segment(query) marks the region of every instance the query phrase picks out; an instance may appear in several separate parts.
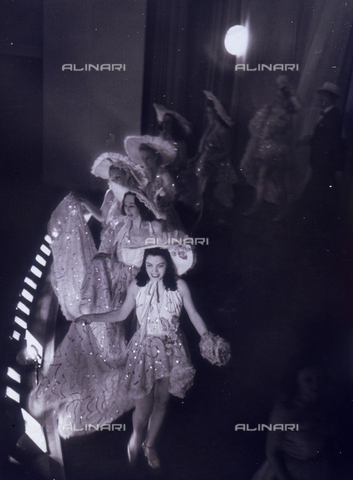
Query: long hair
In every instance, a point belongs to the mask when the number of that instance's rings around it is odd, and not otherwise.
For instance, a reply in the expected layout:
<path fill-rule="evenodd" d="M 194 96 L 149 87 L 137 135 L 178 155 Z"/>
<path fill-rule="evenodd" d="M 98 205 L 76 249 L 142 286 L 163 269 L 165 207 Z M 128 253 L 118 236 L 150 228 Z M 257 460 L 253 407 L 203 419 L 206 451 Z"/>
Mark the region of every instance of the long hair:
<path fill-rule="evenodd" d="M 145 286 L 150 280 L 146 270 L 146 260 L 148 255 L 155 256 L 161 256 L 166 262 L 166 270 L 165 274 L 163 278 L 163 283 L 165 288 L 173 291 L 177 291 L 176 275 L 174 265 L 169 252 L 167 249 L 158 247 L 146 249 L 144 253 L 143 263 L 139 272 L 136 277 L 137 285 L 141 287 Z"/>
<path fill-rule="evenodd" d="M 134 197 L 134 202 L 139 211 L 142 221 L 151 221 L 155 220 L 155 217 L 153 213 L 138 199 L 137 194 L 130 191 L 129 191 L 124 194 L 121 211 L 122 215 L 126 216 L 125 206 L 124 208 L 126 196 L 130 195 Z"/>

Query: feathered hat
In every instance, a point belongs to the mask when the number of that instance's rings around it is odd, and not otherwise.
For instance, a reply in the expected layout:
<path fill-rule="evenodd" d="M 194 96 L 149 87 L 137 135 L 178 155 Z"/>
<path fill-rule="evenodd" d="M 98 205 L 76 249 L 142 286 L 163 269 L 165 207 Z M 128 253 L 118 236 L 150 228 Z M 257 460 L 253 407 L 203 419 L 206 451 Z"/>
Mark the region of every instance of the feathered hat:
<path fill-rule="evenodd" d="M 128 157 L 115 152 L 107 152 L 100 155 L 94 162 L 91 169 L 91 172 L 94 176 L 109 180 L 109 171 L 111 166 L 119 168 L 132 175 L 132 176 L 136 181 L 141 188 L 145 187 L 148 181 L 145 175 L 144 169 L 139 165 L 135 163 Z"/>

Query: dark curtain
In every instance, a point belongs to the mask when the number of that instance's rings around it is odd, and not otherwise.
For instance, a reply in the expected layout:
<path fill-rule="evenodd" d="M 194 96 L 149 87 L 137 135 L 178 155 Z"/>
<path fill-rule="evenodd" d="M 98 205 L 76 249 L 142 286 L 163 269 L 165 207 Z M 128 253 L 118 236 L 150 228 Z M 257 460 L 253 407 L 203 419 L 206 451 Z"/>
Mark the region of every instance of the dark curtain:
<path fill-rule="evenodd" d="M 202 109 L 204 101 L 203 89 L 213 91 L 229 111 L 231 103 L 229 94 L 232 90 L 234 71 L 234 58 L 226 53 L 223 44 L 224 34 L 230 26 L 239 22 L 240 16 L 240 3 L 233 0 L 219 1 L 197 1 L 181 0 L 177 2 L 170 0 L 150 0 L 147 5 L 147 21 L 143 111 L 142 128 L 143 133 L 157 133 L 155 113 L 152 106 L 153 102 L 162 104 L 181 113 L 194 124 L 194 139 L 200 135 L 203 128 Z"/>
<path fill-rule="evenodd" d="M 83 2 L 59 2 L 55 0 L 44 0 L 44 49 L 43 53 L 44 89 L 43 101 L 44 109 L 44 180 L 46 184 L 75 190 L 89 191 L 105 189 L 105 184 L 90 174 L 90 168 L 95 158 L 108 149 L 116 150 L 123 154 L 123 143 L 125 136 L 140 133 L 142 95 L 146 10 L 146 1 L 120 0 L 109 2 L 102 0 L 91 0 Z M 81 69 L 86 64 L 123 64 L 127 69 L 119 71 L 61 71 L 64 64 L 76 65 Z"/>
<path fill-rule="evenodd" d="M 298 87 L 298 92 L 304 107 L 301 116 L 302 121 L 301 130 L 303 134 L 312 132 L 318 113 L 315 104 L 315 92 L 324 82 L 329 81 L 336 84 L 341 88 L 342 93 L 341 108 L 345 110 L 350 81 L 352 58 L 352 38 L 353 2 L 348 2 L 328 0 L 315 0 L 312 4 L 313 13 L 306 41 L 306 48 L 301 62 L 303 66 Z"/>
<path fill-rule="evenodd" d="M 209 0 L 197 1 L 149 0 L 147 6 L 147 25 L 142 129 L 143 133 L 157 133 L 153 102 L 160 103 L 179 112 L 194 124 L 194 140 L 195 146 L 203 128 L 203 89 L 211 90 L 222 102 L 234 121 L 235 163 L 239 162 L 248 140 L 247 124 L 257 109 L 272 100 L 276 88 L 275 77 L 282 72 L 235 72 L 235 63 L 259 64 L 292 63 L 299 64 L 299 71 L 287 73 L 302 102 L 303 109 L 298 119 L 297 135 L 306 133 L 312 129 L 318 112 L 314 107 L 316 89 L 325 81 L 337 83 L 343 91 L 341 108 L 345 110 L 351 74 L 352 49 L 351 28 L 353 17 L 353 0 L 344 1 L 330 0 L 271 0 L 264 2 L 260 0 Z M 224 37 L 228 28 L 238 23 L 247 24 L 250 30 L 250 39 L 246 57 L 237 59 L 226 52 L 224 46 Z"/>

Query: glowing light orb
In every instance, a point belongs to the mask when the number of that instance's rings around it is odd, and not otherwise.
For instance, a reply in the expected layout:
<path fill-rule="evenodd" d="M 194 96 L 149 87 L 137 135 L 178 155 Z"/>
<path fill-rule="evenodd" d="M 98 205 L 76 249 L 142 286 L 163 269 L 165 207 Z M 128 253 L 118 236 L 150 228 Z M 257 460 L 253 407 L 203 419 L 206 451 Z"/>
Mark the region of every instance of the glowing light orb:
<path fill-rule="evenodd" d="M 245 54 L 247 48 L 248 42 L 248 30 L 245 26 L 237 25 L 232 27 L 227 31 L 224 42 L 227 52 L 233 55 L 240 56 Z"/>

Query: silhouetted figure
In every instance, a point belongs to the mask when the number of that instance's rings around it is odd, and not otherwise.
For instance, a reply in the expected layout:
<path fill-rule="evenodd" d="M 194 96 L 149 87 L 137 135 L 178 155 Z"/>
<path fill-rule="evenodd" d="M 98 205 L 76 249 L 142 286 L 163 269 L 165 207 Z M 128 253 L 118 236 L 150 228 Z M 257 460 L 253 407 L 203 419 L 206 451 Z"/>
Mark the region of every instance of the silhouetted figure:
<path fill-rule="evenodd" d="M 327 386 L 327 376 L 326 371 L 319 359 L 309 356 L 291 359 L 288 369 L 281 382 L 281 394 L 271 413 L 269 425 L 282 425 L 282 427 L 268 432 L 266 447 L 267 460 L 253 477 L 252 480 L 334 480 L 330 472 L 330 464 L 329 460 L 331 441 L 333 434 L 333 430 L 330 419 L 330 413 Z"/>
<path fill-rule="evenodd" d="M 337 86 L 329 82 L 325 82 L 317 91 L 319 105 L 321 109 L 320 116 L 315 126 L 313 134 L 310 138 L 306 139 L 310 146 L 310 162 L 312 169 L 312 175 L 307 187 L 306 196 L 307 207 L 311 220 L 325 231 L 334 229 L 338 223 L 340 214 L 339 197 L 339 187 L 337 179 L 339 174 L 343 169 L 343 143 L 341 135 L 343 118 L 341 112 L 336 104 L 340 96 L 340 91 Z"/>
<path fill-rule="evenodd" d="M 213 217 L 218 221 L 224 221 L 225 211 L 222 217 L 222 211 L 232 208 L 234 199 L 233 186 L 238 180 L 235 170 L 231 162 L 231 130 L 232 122 L 220 101 L 214 96 L 212 92 L 204 91 L 207 100 L 206 107 L 207 126 L 199 143 L 197 156 L 190 160 L 190 164 L 195 166 L 195 172 L 197 179 L 197 186 L 198 202 L 196 207 L 201 210 L 200 217 L 202 213 L 203 205 L 208 208 L 207 215 Z"/>
<path fill-rule="evenodd" d="M 164 140 L 169 142 L 172 145 L 176 152 L 175 158 L 166 166 L 167 170 L 171 173 L 175 180 L 178 180 L 178 175 L 187 168 L 187 158 L 188 156 L 186 139 L 190 136 L 192 129 L 191 123 L 186 120 L 183 116 L 176 112 L 168 109 L 163 106 L 164 105 L 153 104 L 155 109 L 160 130 L 159 136 Z"/>
<path fill-rule="evenodd" d="M 142 166 L 148 181 L 143 188 L 143 191 L 156 208 L 159 218 L 165 219 L 169 230 L 178 229 L 182 227 L 180 219 L 174 207 L 177 190 L 175 182 L 166 167 L 169 164 L 175 159 L 176 151 L 172 144 L 160 137 L 144 135 L 146 136 L 127 136 L 124 142 L 126 152 L 134 163 Z"/>
<path fill-rule="evenodd" d="M 280 211 L 275 219 L 280 220 L 286 216 L 290 199 L 288 192 L 288 173 L 293 167 L 293 117 L 300 107 L 286 77 L 282 75 L 276 79 L 277 87 L 276 98 L 272 103 L 261 108 L 250 121 L 249 128 L 251 135 L 246 151 L 241 162 L 240 169 L 249 185 L 255 187 L 255 199 L 246 214 L 251 215 L 255 213 L 264 201 L 276 204 L 280 207 Z"/>

